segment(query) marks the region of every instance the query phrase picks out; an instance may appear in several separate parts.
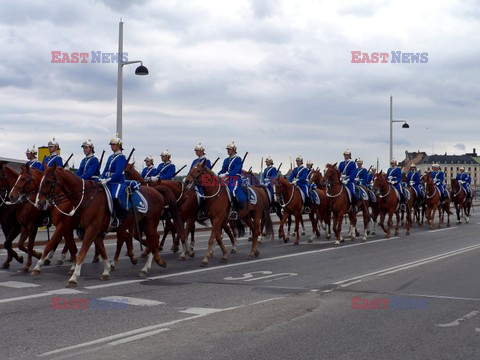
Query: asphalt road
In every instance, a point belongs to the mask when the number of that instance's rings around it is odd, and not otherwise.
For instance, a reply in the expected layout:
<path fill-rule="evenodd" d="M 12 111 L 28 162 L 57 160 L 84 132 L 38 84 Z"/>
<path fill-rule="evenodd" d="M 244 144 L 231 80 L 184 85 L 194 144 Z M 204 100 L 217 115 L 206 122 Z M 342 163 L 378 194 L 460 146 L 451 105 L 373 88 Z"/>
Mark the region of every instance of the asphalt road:
<path fill-rule="evenodd" d="M 480 264 L 478 260 L 480 253 L 480 217 L 473 214 L 470 223 L 432 231 L 414 226 L 411 236 L 405 237 L 403 228 L 399 237 L 384 239 L 382 233 L 368 238 L 368 243 L 346 240 L 338 249 L 332 246 L 333 242 L 322 237 L 309 245 L 309 226 L 298 247 L 276 240 L 262 242 L 260 257 L 252 262 L 246 259 L 250 245 L 245 238 L 239 241 L 239 253 L 230 255 L 228 264 L 221 264 L 219 248 L 207 269 L 199 266 L 206 247 L 207 233 L 198 234 L 195 258 L 181 262 L 169 251 L 162 254 L 169 265 L 165 270 L 154 265 L 147 279 L 138 278 L 138 273 L 145 260 L 134 266 L 123 255 L 110 281 L 101 281 L 102 264 L 85 263 L 77 289 L 65 289 L 70 264 L 45 266 L 40 277 L 19 272 L 21 265 L 13 262 L 10 269 L 0 271 L 1 359 L 261 359 L 480 359 Z M 75 308 L 73 299 L 79 299 L 86 309 L 61 308 L 64 301 Z M 106 241 L 110 257 L 114 253 L 115 242 Z M 2 263 L 6 256 L 3 249 L 0 255 Z"/>

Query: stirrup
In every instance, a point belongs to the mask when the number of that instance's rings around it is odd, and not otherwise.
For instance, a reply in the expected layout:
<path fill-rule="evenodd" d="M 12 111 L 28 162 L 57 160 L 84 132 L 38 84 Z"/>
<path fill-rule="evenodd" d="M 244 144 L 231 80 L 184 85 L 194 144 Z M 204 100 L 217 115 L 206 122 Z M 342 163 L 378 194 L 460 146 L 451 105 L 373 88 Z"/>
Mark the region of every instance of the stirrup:
<path fill-rule="evenodd" d="M 238 213 L 234 210 L 232 210 L 230 214 L 229 220 L 238 220 Z"/>
<path fill-rule="evenodd" d="M 402 203 L 401 205 L 400 203 L 400 210 L 402 211 L 406 211 L 406 205 Z"/>
<path fill-rule="evenodd" d="M 311 210 L 309 206 L 305 206 L 304 209 L 304 213 L 306 214 L 310 214 L 311 212 Z"/>
<path fill-rule="evenodd" d="M 114 229 L 117 228 L 121 226 L 121 220 L 117 217 L 113 217 L 110 224 L 110 228 Z"/>

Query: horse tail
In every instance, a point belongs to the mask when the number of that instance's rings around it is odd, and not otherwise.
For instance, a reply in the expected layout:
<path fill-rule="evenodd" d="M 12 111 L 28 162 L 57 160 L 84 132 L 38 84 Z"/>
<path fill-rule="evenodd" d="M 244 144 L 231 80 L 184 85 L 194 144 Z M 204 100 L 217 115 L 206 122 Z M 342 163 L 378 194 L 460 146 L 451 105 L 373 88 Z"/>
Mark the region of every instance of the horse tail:
<path fill-rule="evenodd" d="M 239 217 L 235 222 L 236 227 L 237 231 L 237 234 L 238 238 L 243 237 L 245 234 L 245 226 L 243 222 Z"/>
<path fill-rule="evenodd" d="M 164 198 L 166 207 L 168 206 L 169 213 L 176 228 L 179 233 L 184 233 L 180 231 L 184 228 L 184 223 L 182 219 L 177 205 L 175 196 L 171 189 L 170 189 L 165 185 L 158 185 L 154 187 Z"/>
<path fill-rule="evenodd" d="M 264 224 L 264 227 L 266 236 L 270 236 L 274 234 L 272 219 L 271 219 L 269 206 L 267 205 L 265 206 L 264 207 L 262 213 L 262 220 Z"/>

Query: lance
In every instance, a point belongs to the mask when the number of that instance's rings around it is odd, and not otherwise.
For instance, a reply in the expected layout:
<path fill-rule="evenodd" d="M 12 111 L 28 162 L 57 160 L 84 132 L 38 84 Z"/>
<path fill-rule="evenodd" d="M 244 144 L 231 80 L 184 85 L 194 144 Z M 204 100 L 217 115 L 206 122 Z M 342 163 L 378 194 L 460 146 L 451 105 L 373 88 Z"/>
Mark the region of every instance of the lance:
<path fill-rule="evenodd" d="M 252 170 L 252 167 L 250 167 L 248 171 L 249 174 Z"/>
<path fill-rule="evenodd" d="M 243 165 L 245 160 L 248 154 L 248 152 L 247 150 L 242 160 L 242 167 Z"/>
<path fill-rule="evenodd" d="M 174 177 L 184 169 L 187 165 L 185 165 L 175 173 L 173 177 Z"/>
<path fill-rule="evenodd" d="M 217 157 L 217 158 L 213 164 L 212 163 L 211 169 L 213 169 L 213 168 L 220 158 L 221 157 Z"/>
<path fill-rule="evenodd" d="M 281 167 L 283 163 L 280 163 L 279 168 L 278 166 L 277 172 L 279 172 Z"/>
<path fill-rule="evenodd" d="M 132 148 L 132 149 L 127 159 L 127 164 L 128 164 L 135 150 L 135 148 Z"/>
<path fill-rule="evenodd" d="M 66 168 L 70 160 L 73 156 L 73 153 L 71 153 L 71 154 L 67 160 L 64 164 L 63 167 Z"/>

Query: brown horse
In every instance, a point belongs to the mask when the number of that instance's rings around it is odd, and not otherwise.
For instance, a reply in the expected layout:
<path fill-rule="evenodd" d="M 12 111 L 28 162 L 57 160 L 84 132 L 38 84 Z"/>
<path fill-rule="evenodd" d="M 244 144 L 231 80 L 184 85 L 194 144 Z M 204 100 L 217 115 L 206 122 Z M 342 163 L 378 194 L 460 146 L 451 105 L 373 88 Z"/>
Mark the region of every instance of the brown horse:
<path fill-rule="evenodd" d="M 422 180 L 425 184 L 426 194 L 425 198 L 426 210 L 426 215 L 428 224 L 430 229 L 433 229 L 433 225 L 435 214 L 438 208 L 439 216 L 439 221 L 438 228 L 440 228 L 443 221 L 441 210 L 441 198 L 440 191 L 434 183 L 431 177 L 430 172 L 424 172 L 426 173 L 422 176 Z"/>
<path fill-rule="evenodd" d="M 283 229 L 285 223 L 291 215 L 294 216 L 295 220 L 294 237 L 295 235 L 294 245 L 298 245 L 300 236 L 299 233 L 299 226 L 302 215 L 303 203 L 301 194 L 299 188 L 292 184 L 283 176 L 279 174 L 277 179 L 274 184 L 274 189 L 276 200 L 281 206 L 283 209 L 283 213 L 279 229 L 279 238 L 284 240 L 285 244 L 289 241 L 289 237 L 285 235 L 284 228 Z"/>
<path fill-rule="evenodd" d="M 57 246 L 64 236 L 66 245 L 71 254 L 73 263 L 75 261 L 77 250 L 74 240 L 73 233 L 75 226 L 78 222 L 76 218 L 66 215 L 73 207 L 68 201 L 64 201 L 51 208 L 50 214 L 52 222 L 55 226 L 55 231 L 50 240 L 45 247 L 43 252 L 32 273 L 34 275 L 40 274 L 40 268 L 45 263 L 47 256 L 49 256 L 51 250 Z M 42 176 L 44 171 L 21 166 L 21 172 L 15 185 L 9 195 L 12 202 L 16 202 L 22 197 L 36 197 Z M 73 272 L 73 265 L 69 272 Z"/>
<path fill-rule="evenodd" d="M 393 225 L 393 215 L 395 214 L 397 222 L 395 228 L 395 236 L 398 236 L 398 232 L 400 224 L 400 194 L 397 194 L 394 187 L 388 182 L 385 174 L 381 170 L 380 174 L 376 174 L 373 183 L 373 188 L 377 196 L 377 200 L 380 214 L 380 225 L 386 234 L 385 237 L 389 238 L 391 233 L 390 229 Z M 407 220 L 406 223 L 406 235 L 410 235 L 411 219 L 411 214 L 408 202 L 407 204 L 406 215 Z M 387 228 L 384 224 L 385 217 L 388 215 Z"/>
<path fill-rule="evenodd" d="M 451 179 L 451 199 L 453 202 L 456 210 L 457 218 L 457 224 L 462 224 L 461 213 L 466 223 L 468 223 L 471 209 L 471 201 L 467 201 L 467 195 L 465 189 L 459 183 L 457 179 Z"/>
<path fill-rule="evenodd" d="M 326 184 L 319 169 L 313 171 L 310 181 L 311 184 L 315 184 L 316 188 L 314 190 L 317 194 L 320 200 L 320 205 L 316 204 L 312 205 L 313 210 L 310 215 L 310 218 L 312 222 L 312 227 L 314 226 L 313 223 L 312 216 L 316 212 L 317 218 L 316 222 L 320 221 L 323 225 L 324 230 L 326 230 L 326 238 L 330 240 L 331 234 L 331 215 L 329 207 L 329 203 L 328 198 L 326 192 Z M 319 228 L 318 230 L 318 236 L 320 236 Z"/>
<path fill-rule="evenodd" d="M 406 188 L 410 195 L 408 201 L 409 207 L 412 213 L 412 223 L 415 221 L 419 226 L 423 226 L 425 213 L 425 203 L 423 198 L 419 198 L 414 188 L 408 183 L 408 179 L 405 171 L 402 176 L 402 182 L 407 184 Z M 402 224 L 404 217 L 404 211 L 402 211 Z"/>
<path fill-rule="evenodd" d="M 226 249 L 222 241 L 221 230 L 227 227 L 231 206 L 228 191 L 223 183 L 216 174 L 205 166 L 205 161 L 195 165 L 190 171 L 185 179 L 187 186 L 191 186 L 195 185 L 203 187 L 204 192 L 203 196 L 206 202 L 206 213 L 210 219 L 212 224 L 211 234 L 209 239 L 207 252 L 202 261 L 202 266 L 206 266 L 209 260 L 213 255 L 213 245 L 215 238 L 222 251 L 223 255 L 221 261 L 226 263 L 227 259 L 227 254 Z M 267 234 L 273 232 L 269 211 L 269 204 L 267 196 L 263 191 L 255 190 L 257 197 L 257 204 L 253 205 L 249 203 L 242 209 L 238 212 L 239 218 L 236 223 L 239 236 L 243 236 L 244 232 L 242 221 L 252 230 L 252 243 L 250 252 L 248 258 L 253 259 L 259 255 L 259 251 L 257 247 L 257 242 L 260 231 L 260 222 L 264 220 Z"/>
<path fill-rule="evenodd" d="M 42 212 L 33 206 L 35 193 L 30 193 L 17 202 L 18 206 L 16 209 L 16 218 L 21 227 L 20 238 L 18 244 L 18 248 L 28 254 L 27 262 L 24 265 L 22 269 L 24 272 L 28 272 L 32 262 L 32 257 L 40 258 L 41 253 L 34 250 L 34 243 L 36 235 L 37 235 L 38 227 L 42 226 L 45 218 L 45 212 Z M 16 185 L 15 184 L 18 180 L 20 174 L 13 169 L 7 166 L 3 166 L 2 173 L 6 178 L 8 183 L 13 183 L 14 185 L 10 188 L 10 192 Z M 8 268 L 13 257 L 9 256 L 3 266 L 4 268 Z M 10 254 L 19 261 L 18 257 L 13 253 Z M 23 244 L 28 239 L 27 247 Z M 11 242 L 7 248 L 11 248 Z"/>
<path fill-rule="evenodd" d="M 329 208 L 331 209 L 333 217 L 333 226 L 336 237 L 335 246 L 338 246 L 343 239 L 341 233 L 342 222 L 344 214 L 348 214 L 350 223 L 349 235 L 352 241 L 356 238 L 357 229 L 356 228 L 357 221 L 356 212 L 353 211 L 349 201 L 347 190 L 340 180 L 340 174 L 335 164 L 327 164 L 325 176 L 327 187 L 326 195 L 329 199 Z M 371 217 L 368 211 L 369 201 L 362 198 L 357 200 L 357 206 L 362 211 L 364 226 L 364 234 L 361 242 L 367 242 L 367 234 L 369 231 L 369 225 Z"/>
<path fill-rule="evenodd" d="M 81 249 L 77 256 L 74 272 L 70 278 L 67 287 L 73 287 L 77 286 L 83 262 L 92 242 L 95 242 L 104 263 L 104 270 L 100 279 L 109 280 L 111 267 L 107 257 L 103 240 L 105 234 L 109 231 L 111 218 L 106 195 L 104 188 L 95 181 L 86 181 L 67 171 L 54 166 L 45 170 L 40 186 L 36 201 L 36 206 L 43 206 L 49 201 L 53 201 L 62 191 L 71 204 L 75 204 L 74 213 L 78 214 L 80 226 L 84 231 Z M 137 214 L 138 226 L 146 234 L 147 244 L 151 252 L 146 264 L 140 274 L 145 276 L 150 268 L 153 258 L 160 267 L 166 267 L 166 263 L 160 256 L 158 252 L 158 236 L 157 229 L 164 206 L 165 199 L 156 189 L 141 186 L 140 191 L 148 203 L 148 210 L 146 214 Z M 133 234 L 135 226 L 135 214 L 127 214 L 120 228 Z"/>
<path fill-rule="evenodd" d="M 12 204 L 8 202 L 8 194 L 14 186 L 18 177 L 14 174 L 18 174 L 15 170 L 7 166 L 2 162 L 0 162 L 0 222 L 1 228 L 5 237 L 4 247 L 7 251 L 7 260 L 2 264 L 2 268 L 5 269 L 9 268 L 11 261 L 15 258 L 19 263 L 23 263 L 23 257 L 18 255 L 16 251 L 13 248 L 12 244 L 15 239 L 21 232 L 21 225 L 17 219 L 16 213 L 24 204 L 19 202 Z"/>

